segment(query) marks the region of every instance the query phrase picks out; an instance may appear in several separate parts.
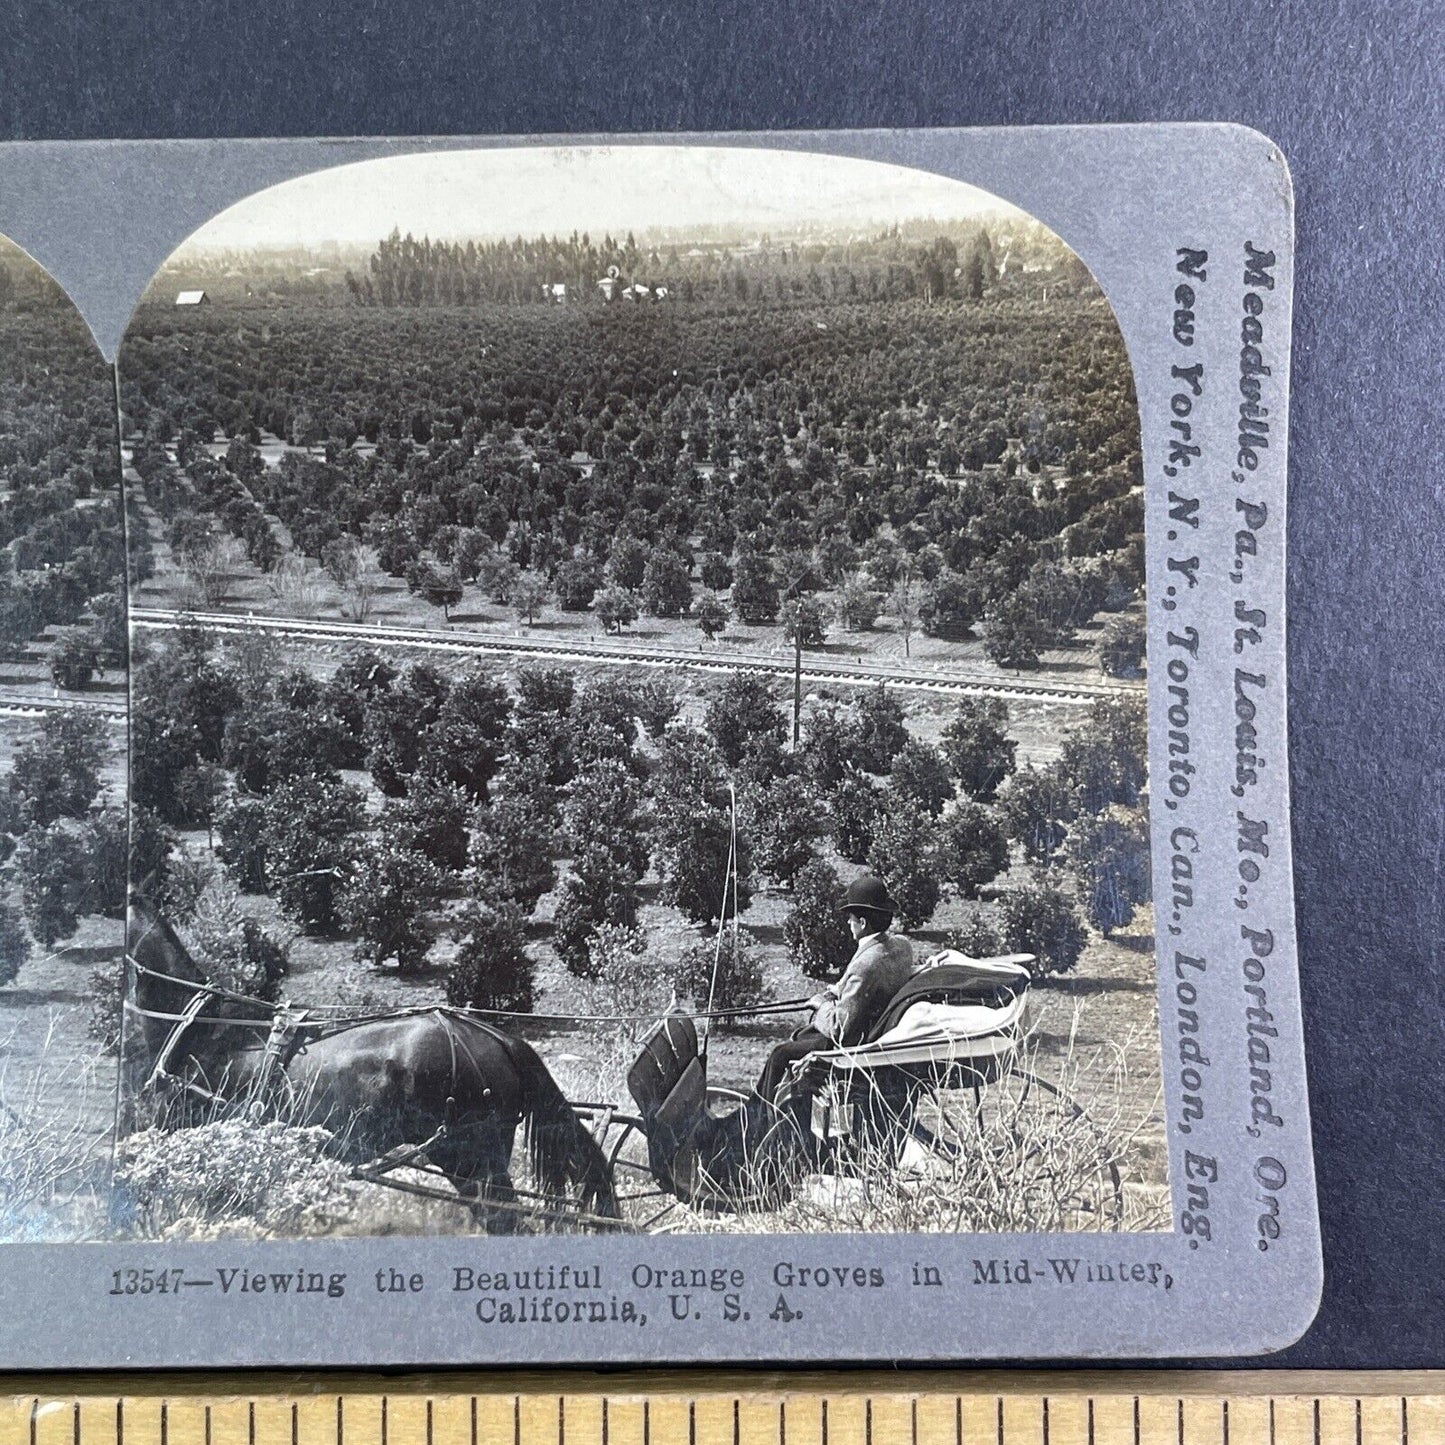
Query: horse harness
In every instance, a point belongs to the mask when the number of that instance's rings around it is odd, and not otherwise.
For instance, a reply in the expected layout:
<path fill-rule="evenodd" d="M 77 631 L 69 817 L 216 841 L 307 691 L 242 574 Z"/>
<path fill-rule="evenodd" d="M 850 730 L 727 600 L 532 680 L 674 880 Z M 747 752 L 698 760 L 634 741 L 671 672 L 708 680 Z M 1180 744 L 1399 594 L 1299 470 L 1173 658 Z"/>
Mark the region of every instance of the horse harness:
<path fill-rule="evenodd" d="M 125 1001 L 126 1010 L 139 1016 L 173 1024 L 147 1077 L 142 1092 L 177 1092 L 214 1106 L 230 1102 L 205 1085 L 174 1072 L 172 1064 L 184 1036 L 195 1026 L 236 1027 L 268 1031 L 261 1058 L 249 1087 L 248 1115 L 258 1119 L 286 1082 L 286 1068 L 311 1043 L 333 1033 L 370 1023 L 434 1014 L 442 1025 L 450 1051 L 453 1082 L 459 1075 L 460 1063 L 453 1023 L 459 1017 L 506 1048 L 508 1036 L 497 1026 L 448 1008 L 432 1007 L 318 1018 L 314 1010 L 287 1002 L 276 1005 L 211 984 L 159 975 L 174 983 L 180 982 L 194 989 L 193 996 L 179 1014 L 144 1008 L 128 997 Z M 228 1001 L 271 1010 L 269 1019 L 204 1015 L 203 1010 L 213 1001 L 223 1006 Z M 155 973 L 132 957 L 129 961 L 140 973 Z M 448 1097 L 448 1115 L 455 1108 L 454 1099 Z M 483 1099 L 491 1095 L 491 1088 L 483 1086 Z"/>
<path fill-rule="evenodd" d="M 182 1079 L 170 1071 L 171 1058 L 184 1034 L 194 1025 L 203 1007 L 212 995 L 210 988 L 200 987 L 181 1013 L 175 1016 L 173 1026 L 157 1056 L 142 1088 L 145 1093 L 176 1089 L 186 1092 L 200 1091 L 211 1098 L 215 1097 L 193 1083 Z M 125 1007 L 143 1017 L 162 1017 L 154 1011 L 142 1009 L 127 997 Z"/>
<path fill-rule="evenodd" d="M 252 1083 L 251 1112 L 259 1114 L 291 1061 L 308 1043 L 308 1031 L 314 1037 L 314 1026 L 308 1024 L 308 1011 L 283 1003 L 273 1016 L 259 1067 Z"/>
<path fill-rule="evenodd" d="M 218 1105 L 229 1101 L 214 1090 L 175 1071 L 173 1064 L 183 1037 L 196 1025 L 231 1026 L 268 1030 L 257 1069 L 249 1085 L 248 1115 L 256 1119 L 266 1112 L 268 1103 L 283 1084 L 286 1068 L 311 1040 L 321 1035 L 321 1026 L 309 1018 L 308 1011 L 284 1004 L 277 1008 L 270 1019 L 203 1018 L 201 1013 L 213 992 L 203 986 L 180 1014 L 168 1015 L 127 1004 L 138 1016 L 173 1020 L 173 1025 L 142 1087 L 144 1093 L 172 1092 L 185 1094 L 203 1103 Z"/>

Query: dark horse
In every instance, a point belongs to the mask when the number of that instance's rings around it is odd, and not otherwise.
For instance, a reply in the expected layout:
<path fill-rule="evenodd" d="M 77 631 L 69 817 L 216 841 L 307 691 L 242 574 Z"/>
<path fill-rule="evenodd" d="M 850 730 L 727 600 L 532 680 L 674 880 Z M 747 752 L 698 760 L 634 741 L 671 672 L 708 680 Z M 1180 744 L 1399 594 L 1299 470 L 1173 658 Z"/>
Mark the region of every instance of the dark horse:
<path fill-rule="evenodd" d="M 319 1125 L 331 1132 L 333 1153 L 353 1165 L 421 1156 L 441 1171 L 490 1231 L 516 1227 L 516 1193 L 508 1173 L 517 1124 L 524 1124 L 533 1173 L 557 1212 L 574 1208 L 609 1220 L 620 1217 L 610 1171 L 598 1145 L 571 1109 L 543 1062 L 527 1043 L 466 1015 L 440 1008 L 369 1020 L 316 1023 L 304 1019 L 281 1040 L 271 1031 L 271 1006 L 208 991 L 205 977 L 175 933 L 148 901 L 134 898 L 128 921 L 128 997 L 144 1046 L 144 1066 L 167 1127 L 182 1126 L 236 1108 L 260 1110 L 299 1125 Z"/>

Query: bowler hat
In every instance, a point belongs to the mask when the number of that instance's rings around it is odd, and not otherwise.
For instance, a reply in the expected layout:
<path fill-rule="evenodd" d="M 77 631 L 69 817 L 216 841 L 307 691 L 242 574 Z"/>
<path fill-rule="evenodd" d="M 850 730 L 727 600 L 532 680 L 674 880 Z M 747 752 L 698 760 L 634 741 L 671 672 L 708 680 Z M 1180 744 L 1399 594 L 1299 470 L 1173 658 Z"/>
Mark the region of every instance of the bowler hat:
<path fill-rule="evenodd" d="M 872 874 L 864 874 L 850 883 L 839 911 L 852 912 L 879 913 L 893 915 L 898 911 L 882 879 Z"/>

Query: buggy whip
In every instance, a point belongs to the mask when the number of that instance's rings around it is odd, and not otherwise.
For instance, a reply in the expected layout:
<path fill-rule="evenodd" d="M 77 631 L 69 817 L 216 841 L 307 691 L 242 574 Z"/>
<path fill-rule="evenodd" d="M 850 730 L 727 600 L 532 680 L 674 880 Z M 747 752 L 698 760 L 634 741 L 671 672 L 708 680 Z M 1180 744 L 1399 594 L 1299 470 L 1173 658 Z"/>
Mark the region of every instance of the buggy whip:
<path fill-rule="evenodd" d="M 721 959 L 724 931 L 727 920 L 729 895 L 731 891 L 734 962 L 737 958 L 739 945 L 737 859 L 738 846 L 737 803 L 734 781 L 730 778 L 728 784 L 730 799 L 730 824 L 729 847 L 724 880 L 714 958 L 700 1040 L 699 1056 L 705 1066 L 707 1060 L 716 985 Z"/>

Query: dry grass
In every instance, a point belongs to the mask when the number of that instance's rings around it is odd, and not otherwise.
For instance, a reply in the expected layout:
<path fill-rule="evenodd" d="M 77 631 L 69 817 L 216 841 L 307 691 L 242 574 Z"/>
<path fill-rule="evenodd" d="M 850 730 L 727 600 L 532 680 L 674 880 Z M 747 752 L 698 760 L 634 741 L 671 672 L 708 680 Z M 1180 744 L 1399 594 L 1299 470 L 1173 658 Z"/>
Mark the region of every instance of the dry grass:
<path fill-rule="evenodd" d="M 127 1136 L 117 1148 L 115 1185 L 131 1216 L 133 1231 L 146 1238 L 181 1239 L 324 1234 L 355 1209 L 355 1185 L 345 1167 L 324 1155 L 330 1136 L 320 1128 L 301 1128 L 277 1122 L 255 1123 L 238 1116 L 180 1130 L 149 1129 Z"/>
<path fill-rule="evenodd" d="M 101 1078 L 96 1060 L 77 1058 L 51 1046 L 55 1024 L 52 1018 L 38 1061 L 17 1069 L 9 1060 L 0 1072 L 0 1238 L 7 1241 L 80 1240 L 100 1238 L 105 1232 L 109 1138 L 90 1127 L 88 1114 L 103 1103 L 99 1095 L 114 1095 L 111 1086 Z"/>

